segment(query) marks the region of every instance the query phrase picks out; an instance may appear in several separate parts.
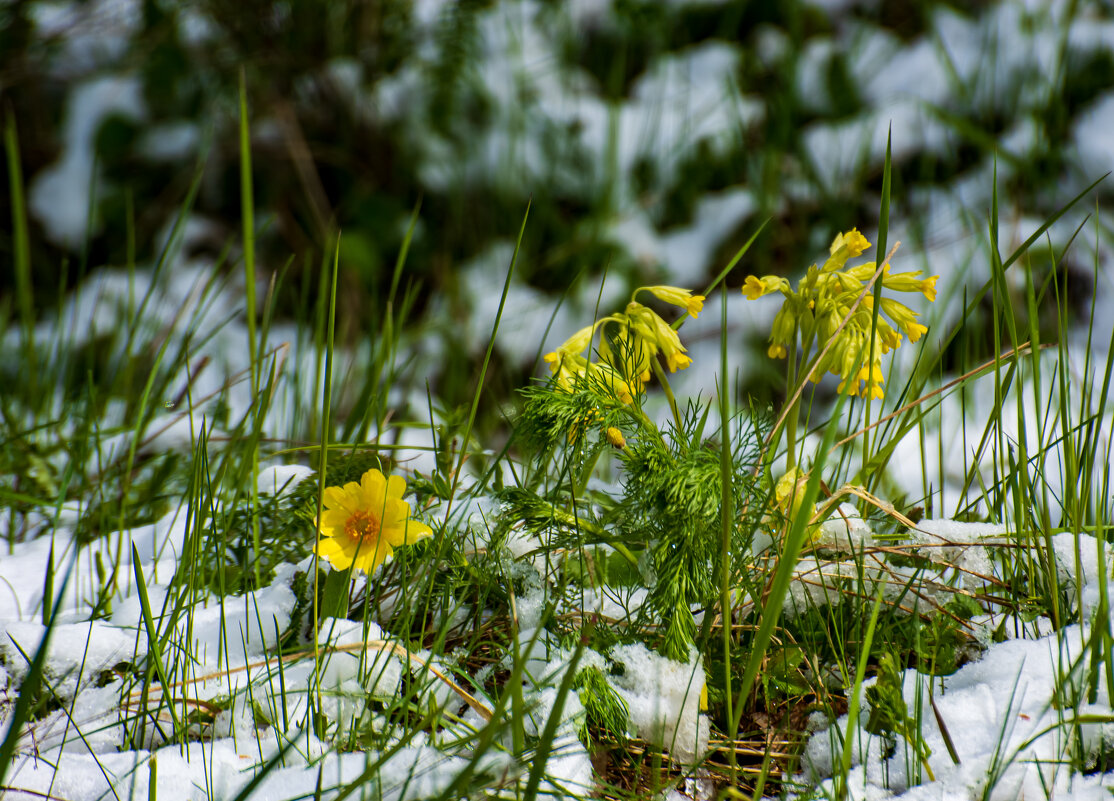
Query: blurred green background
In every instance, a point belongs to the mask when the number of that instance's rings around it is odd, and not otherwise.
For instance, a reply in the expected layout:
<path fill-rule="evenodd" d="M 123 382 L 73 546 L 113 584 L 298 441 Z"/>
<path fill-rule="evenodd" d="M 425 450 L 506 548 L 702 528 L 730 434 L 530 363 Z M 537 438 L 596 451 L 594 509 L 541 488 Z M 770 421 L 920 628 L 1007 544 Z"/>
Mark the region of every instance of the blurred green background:
<path fill-rule="evenodd" d="M 1005 240 L 1018 240 L 1114 164 L 1114 9 L 1109 2 L 766 2 L 522 1 L 484 2 L 317 0 L 16 2 L 0 4 L 0 89 L 5 117 L 18 133 L 30 214 L 33 276 L 37 308 L 54 309 L 61 281 L 70 288 L 98 268 L 153 264 L 195 178 L 201 176 L 181 260 L 216 261 L 230 272 L 241 271 L 237 93 L 242 69 L 250 108 L 259 260 L 263 275 L 283 273 L 276 308 L 279 319 L 308 320 L 340 230 L 339 338 L 355 344 L 380 332 L 393 269 L 415 207 L 420 212 L 401 285 L 414 291 L 404 347 L 411 391 L 457 409 L 470 398 L 514 240 L 529 202 L 530 215 L 490 387 L 500 399 L 538 373 L 536 355 L 590 320 L 606 273 L 602 306 L 618 303 L 637 284 L 670 283 L 701 289 L 767 218 L 769 224 L 727 282 L 736 288 L 747 273 L 793 275 L 823 255 L 834 233 L 857 225 L 871 236 L 877 221 L 887 131 L 892 130 L 894 161 L 891 237 L 904 240 L 905 268 L 944 274 L 941 308 L 987 278 L 985 232 L 995 174 Z M 767 317 L 739 321 L 733 335 L 754 354 L 741 387 L 761 399 L 776 394 L 776 369 L 761 364 Z M 1080 312 L 1094 295 L 1094 254 L 1070 255 L 1053 266 Z M 0 196 L 0 259 L 5 309 L 10 315 L 14 282 L 10 194 Z M 1100 263 L 1105 269 L 1109 183 L 1048 242 L 1059 248 L 1089 211 L 1098 213 Z M 420 418 L 422 405 L 403 393 L 395 402 Z M 480 431 L 500 425 L 499 406 L 491 404 Z"/>

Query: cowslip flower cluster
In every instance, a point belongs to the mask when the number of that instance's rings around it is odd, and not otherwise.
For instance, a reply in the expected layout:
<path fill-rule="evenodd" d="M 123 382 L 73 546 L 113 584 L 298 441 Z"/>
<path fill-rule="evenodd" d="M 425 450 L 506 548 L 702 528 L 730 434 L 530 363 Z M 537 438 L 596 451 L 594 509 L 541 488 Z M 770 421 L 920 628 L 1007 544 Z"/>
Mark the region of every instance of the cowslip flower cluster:
<path fill-rule="evenodd" d="M 807 356 L 814 345 L 820 353 L 835 336 L 834 342 L 816 365 L 807 365 L 809 378 L 817 383 L 825 371 L 840 376 L 839 392 L 874 399 L 883 398 L 881 356 L 900 346 L 903 334 L 916 343 L 927 330 L 909 307 L 889 297 L 883 297 L 872 340 L 873 296 L 867 293 L 837 338 L 835 333 L 876 271 L 874 261 L 847 268 L 847 261 L 860 255 L 872 245 L 856 228 L 837 236 L 831 245 L 829 257 L 822 266 L 812 265 L 794 290 L 786 279 L 779 276 L 747 277 L 742 290 L 750 301 L 774 292 L 781 292 L 785 299 L 774 321 L 768 352 L 771 358 L 787 358 L 789 347 L 796 347 L 799 333 L 802 354 Z M 935 301 L 937 276 L 921 278 L 922 272 L 891 273 L 887 264 L 880 278 L 884 289 L 900 292 L 922 292 L 929 301 Z"/>
<path fill-rule="evenodd" d="M 577 332 L 558 348 L 544 357 L 556 377 L 557 387 L 570 392 L 578 382 L 609 388 L 618 399 L 628 404 L 633 402 L 633 397 L 651 377 L 654 362 L 660 355 L 671 372 L 688 367 L 692 363 L 676 331 L 652 309 L 637 301 L 638 294 L 644 291 L 667 303 L 680 307 L 695 319 L 702 309 L 705 296 L 692 294 L 691 290 L 668 286 L 650 286 L 636 289 L 624 312 L 608 316 Z M 598 346 L 600 361 L 592 362 L 582 354 L 592 346 L 596 333 L 603 328 Z"/>
<path fill-rule="evenodd" d="M 410 505 L 401 499 L 405 491 L 405 480 L 399 475 L 384 476 L 377 468 L 365 472 L 360 482 L 348 482 L 342 487 L 327 487 L 323 494 L 324 510 L 317 524 L 321 536 L 315 548 L 316 555 L 330 562 L 335 569 L 344 570 L 352 567 L 369 575 L 401 546 L 431 535 L 432 531 L 428 525 L 410 519 Z"/>

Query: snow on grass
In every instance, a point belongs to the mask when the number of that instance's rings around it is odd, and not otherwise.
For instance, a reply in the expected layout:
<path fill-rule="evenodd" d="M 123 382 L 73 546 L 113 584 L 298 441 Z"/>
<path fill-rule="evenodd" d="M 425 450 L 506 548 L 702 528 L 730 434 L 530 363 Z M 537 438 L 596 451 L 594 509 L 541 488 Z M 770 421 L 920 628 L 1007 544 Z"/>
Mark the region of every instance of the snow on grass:
<path fill-rule="evenodd" d="M 1092 764 L 1111 745 L 1114 722 L 1108 683 L 1101 679 L 1094 687 L 1093 700 L 1076 703 L 1088 693 L 1085 681 L 1089 640 L 1102 630 L 1088 623 L 1034 639 L 1015 639 L 990 646 L 979 660 L 965 666 L 952 676 L 933 679 L 907 669 L 901 689 L 909 709 L 921 709 L 920 731 L 932 752 L 930 763 L 938 780 L 929 784 L 899 738 L 895 751 L 886 746 L 885 737 L 865 731 L 869 701 L 858 731 L 848 734 L 846 715 L 813 737 L 807 749 L 806 770 L 819 781 L 822 792 L 832 792 L 833 753 L 839 753 L 838 741 L 848 742 L 855 766 L 847 782 L 854 798 L 877 798 L 881 787 L 888 787 L 903 799 L 1056 797 L 1105 798 L 1114 784 L 1114 774 L 1083 776 L 1075 773 L 1065 764 L 1074 748 L 1080 750 Z M 929 702 L 930 687 L 937 708 L 961 761 L 953 765 Z"/>
<path fill-rule="evenodd" d="M 614 648 L 610 657 L 621 666 L 623 672 L 612 678 L 613 686 L 628 706 L 631 725 L 641 739 L 664 747 L 682 764 L 691 764 L 703 757 L 708 749 L 709 725 L 707 717 L 701 714 L 701 702 L 705 681 L 702 659 L 694 653 L 687 664 L 673 661 L 651 651 L 641 642 Z"/>

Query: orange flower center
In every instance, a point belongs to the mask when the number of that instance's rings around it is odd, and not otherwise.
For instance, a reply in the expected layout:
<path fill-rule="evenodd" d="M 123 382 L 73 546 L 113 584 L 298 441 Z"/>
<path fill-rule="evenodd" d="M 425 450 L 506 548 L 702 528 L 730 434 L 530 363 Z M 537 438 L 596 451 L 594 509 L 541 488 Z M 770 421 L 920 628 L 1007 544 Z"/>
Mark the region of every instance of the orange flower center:
<path fill-rule="evenodd" d="M 381 526 L 379 518 L 367 511 L 357 511 L 349 517 L 345 524 L 345 532 L 347 536 L 363 543 L 373 545 L 377 544 Z"/>

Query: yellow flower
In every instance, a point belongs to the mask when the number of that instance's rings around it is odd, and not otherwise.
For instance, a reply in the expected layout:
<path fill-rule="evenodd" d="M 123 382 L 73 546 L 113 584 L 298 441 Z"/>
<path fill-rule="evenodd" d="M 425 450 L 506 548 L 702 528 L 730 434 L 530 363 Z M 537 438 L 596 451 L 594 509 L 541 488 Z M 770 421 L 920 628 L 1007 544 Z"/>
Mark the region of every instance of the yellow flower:
<path fill-rule="evenodd" d="M 599 353 L 604 363 L 619 371 L 634 385 L 641 389 L 643 385 L 649 381 L 651 376 L 651 363 L 658 353 L 658 347 L 653 339 L 649 338 L 650 330 L 647 326 L 640 324 L 633 326 L 639 329 L 632 334 L 632 323 L 626 315 L 618 315 L 617 325 L 618 329 L 611 344 L 606 336 L 601 339 Z"/>
<path fill-rule="evenodd" d="M 882 309 L 909 338 L 911 342 L 917 342 L 923 334 L 927 332 L 927 327 L 916 322 L 917 314 L 900 302 L 887 298 L 882 298 Z"/>
<path fill-rule="evenodd" d="M 937 292 L 936 285 L 939 275 L 930 277 L 921 281 L 920 289 L 928 300 L 931 302 L 935 301 Z"/>
<path fill-rule="evenodd" d="M 789 285 L 787 280 L 779 276 L 767 276 L 760 278 L 753 276 L 746 277 L 742 290 L 749 300 L 755 300 L 764 295 L 777 291 L 789 291 Z"/>
<path fill-rule="evenodd" d="M 861 365 L 855 373 L 855 363 L 867 355 L 862 351 L 863 345 L 858 343 L 845 349 L 842 369 L 840 373 L 842 379 L 837 389 L 841 393 L 873 399 L 882 399 L 884 395 L 883 385 L 884 379 L 879 354 L 880 348 L 876 345 L 874 361 L 869 367 Z"/>
<path fill-rule="evenodd" d="M 787 346 L 795 336 L 796 318 L 789 303 L 785 303 L 775 316 L 771 336 L 771 344 L 768 350 L 768 355 L 772 358 L 786 358 L 788 353 Z"/>
<path fill-rule="evenodd" d="M 692 294 L 691 290 L 669 286 L 650 286 L 642 288 L 651 293 L 660 300 L 685 309 L 693 318 L 697 318 L 705 300 L 705 296 Z"/>
<path fill-rule="evenodd" d="M 872 245 L 856 228 L 849 231 L 839 234 L 833 241 L 830 247 L 830 256 L 822 268 L 822 273 L 830 273 L 844 268 L 848 259 L 856 257 Z"/>
<path fill-rule="evenodd" d="M 665 357 L 666 363 L 671 372 L 688 367 L 692 360 L 685 354 L 685 350 L 676 331 L 661 318 L 656 312 L 636 302 L 628 304 L 626 315 L 630 322 L 630 331 L 644 343 L 651 358 L 659 352 Z"/>
<path fill-rule="evenodd" d="M 599 322 L 578 331 L 569 338 L 555 351 L 545 355 L 544 360 L 550 364 L 551 371 L 556 372 L 571 357 L 580 356 L 590 345 L 593 336 Z"/>
<path fill-rule="evenodd" d="M 320 538 L 315 548 L 317 556 L 329 561 L 336 570 L 345 570 L 351 567 L 370 575 L 396 548 L 432 534 L 429 526 L 410 519 L 410 505 L 401 499 L 405 491 L 405 480 L 396 474 L 386 477 L 377 469 L 370 469 L 363 475 L 360 482 L 348 482 L 343 487 L 327 487 L 323 494 L 324 510 L 318 523 Z"/>
<path fill-rule="evenodd" d="M 869 293 L 857 300 L 876 271 L 874 262 L 848 266 L 848 260 L 863 253 L 871 244 L 856 228 L 837 235 L 830 246 L 830 255 L 821 268 L 813 264 L 793 289 L 786 280 L 772 276 L 747 278 L 742 291 L 752 300 L 779 289 L 786 297 L 773 323 L 768 354 L 775 358 L 785 358 L 793 347 L 803 348 L 799 361 L 806 375 L 816 382 L 824 371 L 840 376 L 839 392 L 875 399 L 882 398 L 883 373 L 879 357 L 900 346 L 903 334 L 916 343 L 927 331 L 910 308 L 895 300 L 883 297 L 880 311 L 886 316 L 875 316 L 874 299 Z M 898 292 L 921 292 L 931 301 L 935 299 L 938 275 L 922 279 L 920 271 L 891 274 L 887 264 L 881 275 L 883 288 Z M 848 320 L 851 309 L 857 301 L 860 305 Z"/>
<path fill-rule="evenodd" d="M 608 427 L 605 433 L 605 437 L 610 444 L 617 449 L 621 450 L 625 449 L 626 445 L 625 439 L 620 429 L 616 427 Z"/>
<path fill-rule="evenodd" d="M 847 258 L 854 258 L 858 256 L 872 245 L 855 227 L 849 231 L 839 234 L 833 242 L 830 248 L 830 255 L 835 255 L 840 248 L 847 247 Z"/>
<path fill-rule="evenodd" d="M 921 271 L 890 274 L 888 265 L 883 272 L 882 282 L 886 288 L 904 292 L 922 292 L 929 301 L 934 301 L 936 296 L 936 283 L 939 276 L 931 276 L 925 279 L 920 279 Z"/>
<path fill-rule="evenodd" d="M 702 309 L 705 298 L 687 289 L 663 285 L 638 288 L 624 311 L 603 318 L 580 330 L 554 351 L 544 357 L 555 377 L 554 384 L 560 390 L 571 393 L 580 381 L 588 381 L 588 386 L 604 389 L 625 404 L 634 403 L 634 397 L 651 378 L 655 362 L 659 355 L 671 371 L 686 368 L 691 364 L 675 328 L 667 323 L 657 312 L 633 299 L 639 292 L 648 291 L 659 299 L 682 308 L 694 318 Z M 604 332 L 597 344 L 599 361 L 594 362 L 582 355 L 593 343 L 593 337 L 598 329 Z"/>

